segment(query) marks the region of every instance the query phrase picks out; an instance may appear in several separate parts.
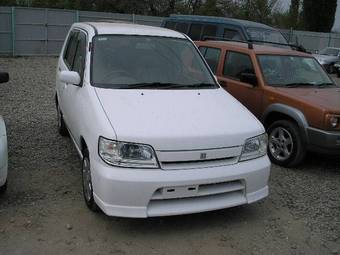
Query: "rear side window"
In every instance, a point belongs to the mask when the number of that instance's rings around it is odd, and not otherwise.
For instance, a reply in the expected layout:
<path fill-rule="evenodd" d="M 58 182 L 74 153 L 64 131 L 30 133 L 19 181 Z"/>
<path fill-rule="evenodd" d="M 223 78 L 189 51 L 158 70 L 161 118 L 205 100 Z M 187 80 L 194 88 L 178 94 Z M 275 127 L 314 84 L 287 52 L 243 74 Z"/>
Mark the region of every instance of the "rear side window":
<path fill-rule="evenodd" d="M 171 29 L 175 29 L 176 23 L 172 21 L 167 21 L 165 24 L 165 28 Z"/>
<path fill-rule="evenodd" d="M 204 56 L 204 57 L 214 74 L 216 74 L 217 69 L 220 57 L 221 51 L 220 49 L 207 47 L 206 49 L 205 46 L 202 50 L 200 47 L 201 52 Z M 204 54 L 202 51 L 204 48 Z"/>
<path fill-rule="evenodd" d="M 236 40 L 243 40 L 242 36 L 241 35 L 237 30 L 229 29 L 224 29 L 224 32 L 223 37 L 227 39 Z"/>
<path fill-rule="evenodd" d="M 191 24 L 190 30 L 188 36 L 193 40 L 200 40 L 201 36 L 202 28 L 203 26 L 199 24 Z"/>
<path fill-rule="evenodd" d="M 86 50 L 86 36 L 84 33 L 80 32 L 79 31 L 78 41 L 76 49 L 76 51 L 73 63 L 72 70 L 78 72 L 81 78 L 83 78 L 85 64 Z"/>
<path fill-rule="evenodd" d="M 246 54 L 235 52 L 229 52 L 226 56 L 223 73 L 226 76 L 230 77 L 234 79 L 239 80 L 242 73 L 255 73 L 253 65 L 250 56 Z"/>
<path fill-rule="evenodd" d="M 205 25 L 203 29 L 202 35 L 202 39 L 204 39 L 206 37 L 216 37 L 217 30 L 217 26 L 213 25 Z"/>
<path fill-rule="evenodd" d="M 78 32 L 76 31 L 72 31 L 69 37 L 67 44 L 65 48 L 66 49 L 64 53 L 64 60 L 67 66 L 70 68 L 72 67 L 73 63 L 74 56 L 76 51 L 77 43 Z"/>
<path fill-rule="evenodd" d="M 183 33 L 187 34 L 188 30 L 189 24 L 185 23 L 177 23 L 176 28 L 176 30 L 182 33 Z"/>
<path fill-rule="evenodd" d="M 202 55 L 204 56 L 207 49 L 206 47 L 201 47 L 203 46 L 199 47 L 199 49 Z"/>

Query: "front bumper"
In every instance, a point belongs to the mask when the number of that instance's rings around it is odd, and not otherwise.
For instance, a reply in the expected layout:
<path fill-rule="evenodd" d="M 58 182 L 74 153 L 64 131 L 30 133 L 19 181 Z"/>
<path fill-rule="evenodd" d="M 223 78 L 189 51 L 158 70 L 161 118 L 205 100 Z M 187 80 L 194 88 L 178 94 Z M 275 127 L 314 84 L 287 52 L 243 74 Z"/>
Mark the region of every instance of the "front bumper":
<path fill-rule="evenodd" d="M 312 151 L 319 152 L 325 154 L 336 155 L 340 155 L 340 132 L 338 131 L 328 131 L 312 128 L 308 128 L 307 130 L 308 134 L 309 148 Z"/>
<path fill-rule="evenodd" d="M 97 158 L 91 160 L 91 164 L 92 180 L 94 192 L 94 198 L 99 207 L 109 216 L 131 217 L 146 218 L 144 217 L 165 216 L 195 213 L 226 208 L 243 204 L 249 204 L 264 198 L 268 195 L 268 182 L 270 171 L 270 163 L 268 157 L 262 157 L 257 159 L 226 166 L 213 167 L 197 169 L 177 170 L 145 169 L 134 169 L 113 167 L 106 164 Z"/>

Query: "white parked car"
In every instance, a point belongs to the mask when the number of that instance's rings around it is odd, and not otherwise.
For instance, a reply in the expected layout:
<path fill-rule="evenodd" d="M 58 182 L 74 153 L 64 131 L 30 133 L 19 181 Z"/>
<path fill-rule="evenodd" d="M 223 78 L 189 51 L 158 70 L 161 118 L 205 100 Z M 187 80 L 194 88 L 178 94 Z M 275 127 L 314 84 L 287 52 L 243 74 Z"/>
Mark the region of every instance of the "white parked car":
<path fill-rule="evenodd" d="M 0 193 L 2 193 L 6 190 L 7 186 L 7 181 L 8 161 L 8 154 L 7 141 L 6 128 L 5 123 L 2 117 L 0 115 Z M 0 83 L 3 83 L 8 82 L 9 78 L 8 73 L 0 72 Z"/>
<path fill-rule="evenodd" d="M 76 23 L 71 28 L 60 55 L 56 78 L 56 103 L 58 115 L 58 128 L 61 135 L 69 134 L 82 160 L 82 169 L 83 191 L 86 204 L 92 210 L 96 210 L 98 206 L 106 215 L 126 217 L 146 217 L 184 214 L 215 210 L 255 202 L 267 196 L 270 164 L 267 154 L 267 136 L 261 123 L 241 104 L 219 86 L 215 78 L 197 49 L 189 38 L 180 33 L 166 29 L 132 24 L 112 23 Z"/>

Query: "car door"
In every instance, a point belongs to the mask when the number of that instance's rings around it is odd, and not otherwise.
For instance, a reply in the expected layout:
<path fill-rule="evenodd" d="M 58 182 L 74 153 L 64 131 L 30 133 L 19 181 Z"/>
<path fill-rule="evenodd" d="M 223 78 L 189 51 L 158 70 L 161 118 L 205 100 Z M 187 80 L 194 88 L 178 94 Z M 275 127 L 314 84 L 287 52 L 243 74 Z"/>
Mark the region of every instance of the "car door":
<path fill-rule="evenodd" d="M 255 74 L 255 71 L 252 59 L 250 55 L 243 53 L 231 51 L 226 51 L 224 61 L 224 65 L 222 71 L 222 75 L 218 77 L 220 84 L 232 95 L 237 99 L 255 115 L 260 118 L 262 110 L 262 101 L 263 91 L 259 85 L 255 86 L 249 83 L 243 82 L 241 80 L 241 73 L 250 73 Z"/>
<path fill-rule="evenodd" d="M 70 71 L 72 68 L 74 58 L 76 50 L 77 44 L 77 40 L 79 31 L 78 30 L 74 30 L 69 33 L 69 34 L 66 45 L 65 45 L 63 53 L 62 51 L 62 56 L 59 60 L 57 73 L 57 77 L 56 77 L 58 85 L 57 87 L 57 91 L 59 103 L 59 106 L 63 114 L 63 117 L 67 124 L 69 122 L 68 113 L 65 99 L 67 95 L 68 91 L 68 85 L 60 80 L 59 78 L 59 74 L 63 71 Z"/>
<path fill-rule="evenodd" d="M 79 125 L 81 125 L 82 121 L 80 113 L 83 109 L 80 109 L 83 99 L 84 101 L 83 95 L 81 92 L 83 84 L 86 55 L 87 36 L 83 31 L 79 31 L 77 38 L 77 44 L 73 62 L 71 70 L 78 73 L 81 79 L 80 86 L 71 85 L 71 84 L 67 85 L 65 96 L 64 96 L 66 108 L 68 115 L 69 122 L 67 122 L 70 131 L 73 138 L 79 146 L 80 140 L 79 142 L 80 136 L 80 129 Z"/>

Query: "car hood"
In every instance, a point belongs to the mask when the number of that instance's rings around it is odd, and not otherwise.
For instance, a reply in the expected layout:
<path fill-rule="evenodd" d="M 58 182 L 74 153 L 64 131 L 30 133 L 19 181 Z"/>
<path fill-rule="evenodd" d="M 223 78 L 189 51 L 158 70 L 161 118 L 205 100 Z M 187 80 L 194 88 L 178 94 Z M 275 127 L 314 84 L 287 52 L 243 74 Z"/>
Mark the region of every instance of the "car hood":
<path fill-rule="evenodd" d="M 293 98 L 299 101 L 301 101 L 310 105 L 314 105 L 319 107 L 326 111 L 336 113 L 340 113 L 340 88 L 276 88 L 276 90 L 288 97 Z"/>
<path fill-rule="evenodd" d="M 336 61 L 340 59 L 339 58 L 335 56 L 323 55 L 314 54 L 313 56 L 317 59 L 319 63 L 323 64 L 324 63 L 331 63 Z"/>
<path fill-rule="evenodd" d="M 190 90 L 129 90 L 109 89 L 95 88 L 97 95 L 110 122 L 116 134 L 116 140 L 139 143 L 152 145 L 157 150 L 188 150 L 229 147 L 243 145 L 246 139 L 264 133 L 264 129 L 261 123 L 242 105 L 226 92 L 222 89 Z"/>

